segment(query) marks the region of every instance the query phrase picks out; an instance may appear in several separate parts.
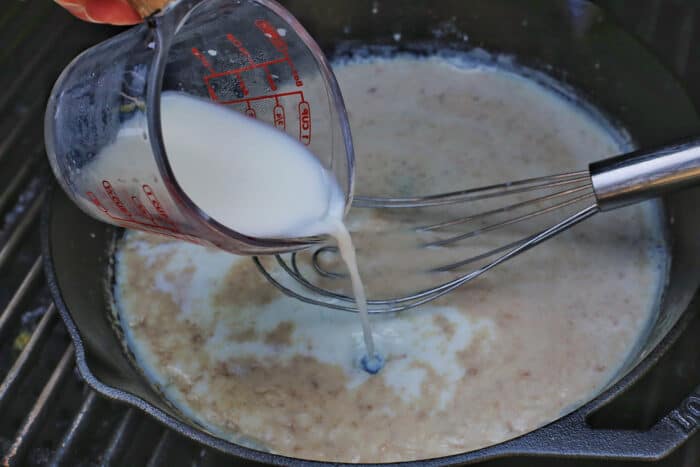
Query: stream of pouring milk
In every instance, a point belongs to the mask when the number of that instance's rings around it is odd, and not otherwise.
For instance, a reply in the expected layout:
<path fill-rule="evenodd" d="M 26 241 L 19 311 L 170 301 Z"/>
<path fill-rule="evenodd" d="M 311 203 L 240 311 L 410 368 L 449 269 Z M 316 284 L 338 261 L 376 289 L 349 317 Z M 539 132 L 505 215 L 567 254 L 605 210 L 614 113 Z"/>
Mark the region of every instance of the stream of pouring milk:
<path fill-rule="evenodd" d="M 169 162 L 177 180 L 184 191 L 205 213 L 230 228 L 245 235 L 264 238 L 301 236 L 328 234 L 336 239 L 340 252 L 349 272 L 360 317 L 367 354 L 362 360 L 362 365 L 369 373 L 376 373 L 381 367 L 381 358 L 376 355 L 369 321 L 366 297 L 357 266 L 355 251 L 349 232 L 343 223 L 345 197 L 335 179 L 301 143 L 284 133 L 242 114 L 218 105 L 177 92 L 164 92 L 161 101 L 161 115 L 163 136 Z M 109 149 L 118 154 L 120 137 Z"/>

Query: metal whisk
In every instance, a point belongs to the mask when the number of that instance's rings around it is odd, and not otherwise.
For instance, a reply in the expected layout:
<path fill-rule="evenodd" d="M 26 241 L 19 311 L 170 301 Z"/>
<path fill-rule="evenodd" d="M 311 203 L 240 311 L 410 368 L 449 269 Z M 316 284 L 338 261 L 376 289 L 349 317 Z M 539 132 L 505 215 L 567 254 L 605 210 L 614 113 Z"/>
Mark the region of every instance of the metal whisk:
<path fill-rule="evenodd" d="M 459 204 L 512 195 L 529 194 L 531 199 L 509 203 L 480 212 L 417 228 L 417 232 L 433 232 L 455 227 L 478 220 L 485 221 L 498 215 L 507 215 L 504 220 L 488 222 L 483 226 L 422 244 L 423 247 L 445 247 L 533 219 L 556 213 L 574 205 L 584 205 L 573 213 L 540 229 L 535 233 L 470 257 L 432 268 L 432 272 L 458 271 L 480 261 L 486 262 L 443 283 L 404 296 L 368 301 L 371 313 L 400 312 L 434 300 L 601 211 L 605 211 L 646 200 L 665 193 L 700 183 L 700 137 L 651 150 L 641 150 L 593 163 L 586 170 L 509 182 L 479 188 L 422 197 L 394 198 L 356 197 L 352 206 L 359 208 L 392 209 L 424 208 Z M 285 294 L 305 302 L 345 311 L 357 312 L 353 298 L 320 286 L 302 272 L 298 262 L 299 253 L 276 255 L 277 263 L 292 281 L 280 280 L 255 256 L 255 264 L 268 281 Z M 324 253 L 335 251 L 335 246 L 319 246 L 310 256 L 314 272 L 325 278 L 336 278 L 342 275 L 325 269 L 319 260 Z"/>

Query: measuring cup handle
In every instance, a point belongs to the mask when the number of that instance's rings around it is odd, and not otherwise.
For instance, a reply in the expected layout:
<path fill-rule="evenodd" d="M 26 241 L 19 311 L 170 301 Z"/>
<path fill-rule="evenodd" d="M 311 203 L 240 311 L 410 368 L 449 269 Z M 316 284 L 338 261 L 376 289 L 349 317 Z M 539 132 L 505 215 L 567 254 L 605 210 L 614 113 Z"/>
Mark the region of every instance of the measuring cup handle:
<path fill-rule="evenodd" d="M 164 8 L 172 0 L 127 0 L 130 5 L 134 8 L 141 18 L 145 18 Z"/>

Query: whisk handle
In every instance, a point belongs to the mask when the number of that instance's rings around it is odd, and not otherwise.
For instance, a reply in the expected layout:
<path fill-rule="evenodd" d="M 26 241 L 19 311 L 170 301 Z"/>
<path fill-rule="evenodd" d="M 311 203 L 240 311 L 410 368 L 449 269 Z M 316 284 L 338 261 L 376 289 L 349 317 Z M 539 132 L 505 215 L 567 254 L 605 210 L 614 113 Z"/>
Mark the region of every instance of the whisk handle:
<path fill-rule="evenodd" d="M 604 211 L 632 204 L 676 190 L 700 183 L 700 138 L 690 139 L 654 149 L 643 149 L 593 163 L 589 167 L 593 189 L 600 209 Z"/>

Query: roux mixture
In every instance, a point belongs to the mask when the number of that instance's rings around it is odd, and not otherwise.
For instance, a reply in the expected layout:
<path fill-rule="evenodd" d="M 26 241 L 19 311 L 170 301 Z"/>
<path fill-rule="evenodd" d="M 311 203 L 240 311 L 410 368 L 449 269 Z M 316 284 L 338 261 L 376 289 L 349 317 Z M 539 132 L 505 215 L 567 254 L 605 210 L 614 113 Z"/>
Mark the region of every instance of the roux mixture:
<path fill-rule="evenodd" d="M 375 342 L 387 363 L 377 376 L 369 376 L 357 363 L 363 354 L 362 335 L 356 315 L 317 307 L 283 296 L 260 275 L 250 259 L 137 232 L 128 232 L 117 251 L 115 301 L 131 350 L 146 373 L 181 412 L 219 437 L 289 456 L 329 461 L 370 462 L 412 460 L 461 453 L 509 439 L 553 420 L 591 398 L 615 377 L 653 316 L 666 269 L 656 204 L 650 203 L 601 214 L 432 303 L 392 316 L 372 317 Z M 357 193 L 364 195 L 424 195 L 584 168 L 588 162 L 623 151 L 611 131 L 559 95 L 532 80 L 504 70 L 478 65 L 461 59 L 397 57 L 335 64 L 335 69 L 349 112 L 357 158 Z M 347 221 L 358 249 L 358 259 L 370 298 L 394 296 L 449 279 L 453 274 L 424 274 L 425 264 L 442 264 L 466 257 L 473 245 L 431 249 L 419 248 L 414 244 L 445 233 L 416 234 L 405 225 L 426 225 L 466 209 L 456 206 L 409 213 L 383 213 L 353 208 Z M 524 234 L 529 226 L 518 226 L 474 241 L 497 246 Z M 325 280 L 322 285 L 349 291 L 345 280 Z M 563 213 L 528 224 L 542 228 Z M 335 258 L 328 258 L 326 267 L 342 271 Z M 447 234 L 468 229 L 458 225 Z"/>

